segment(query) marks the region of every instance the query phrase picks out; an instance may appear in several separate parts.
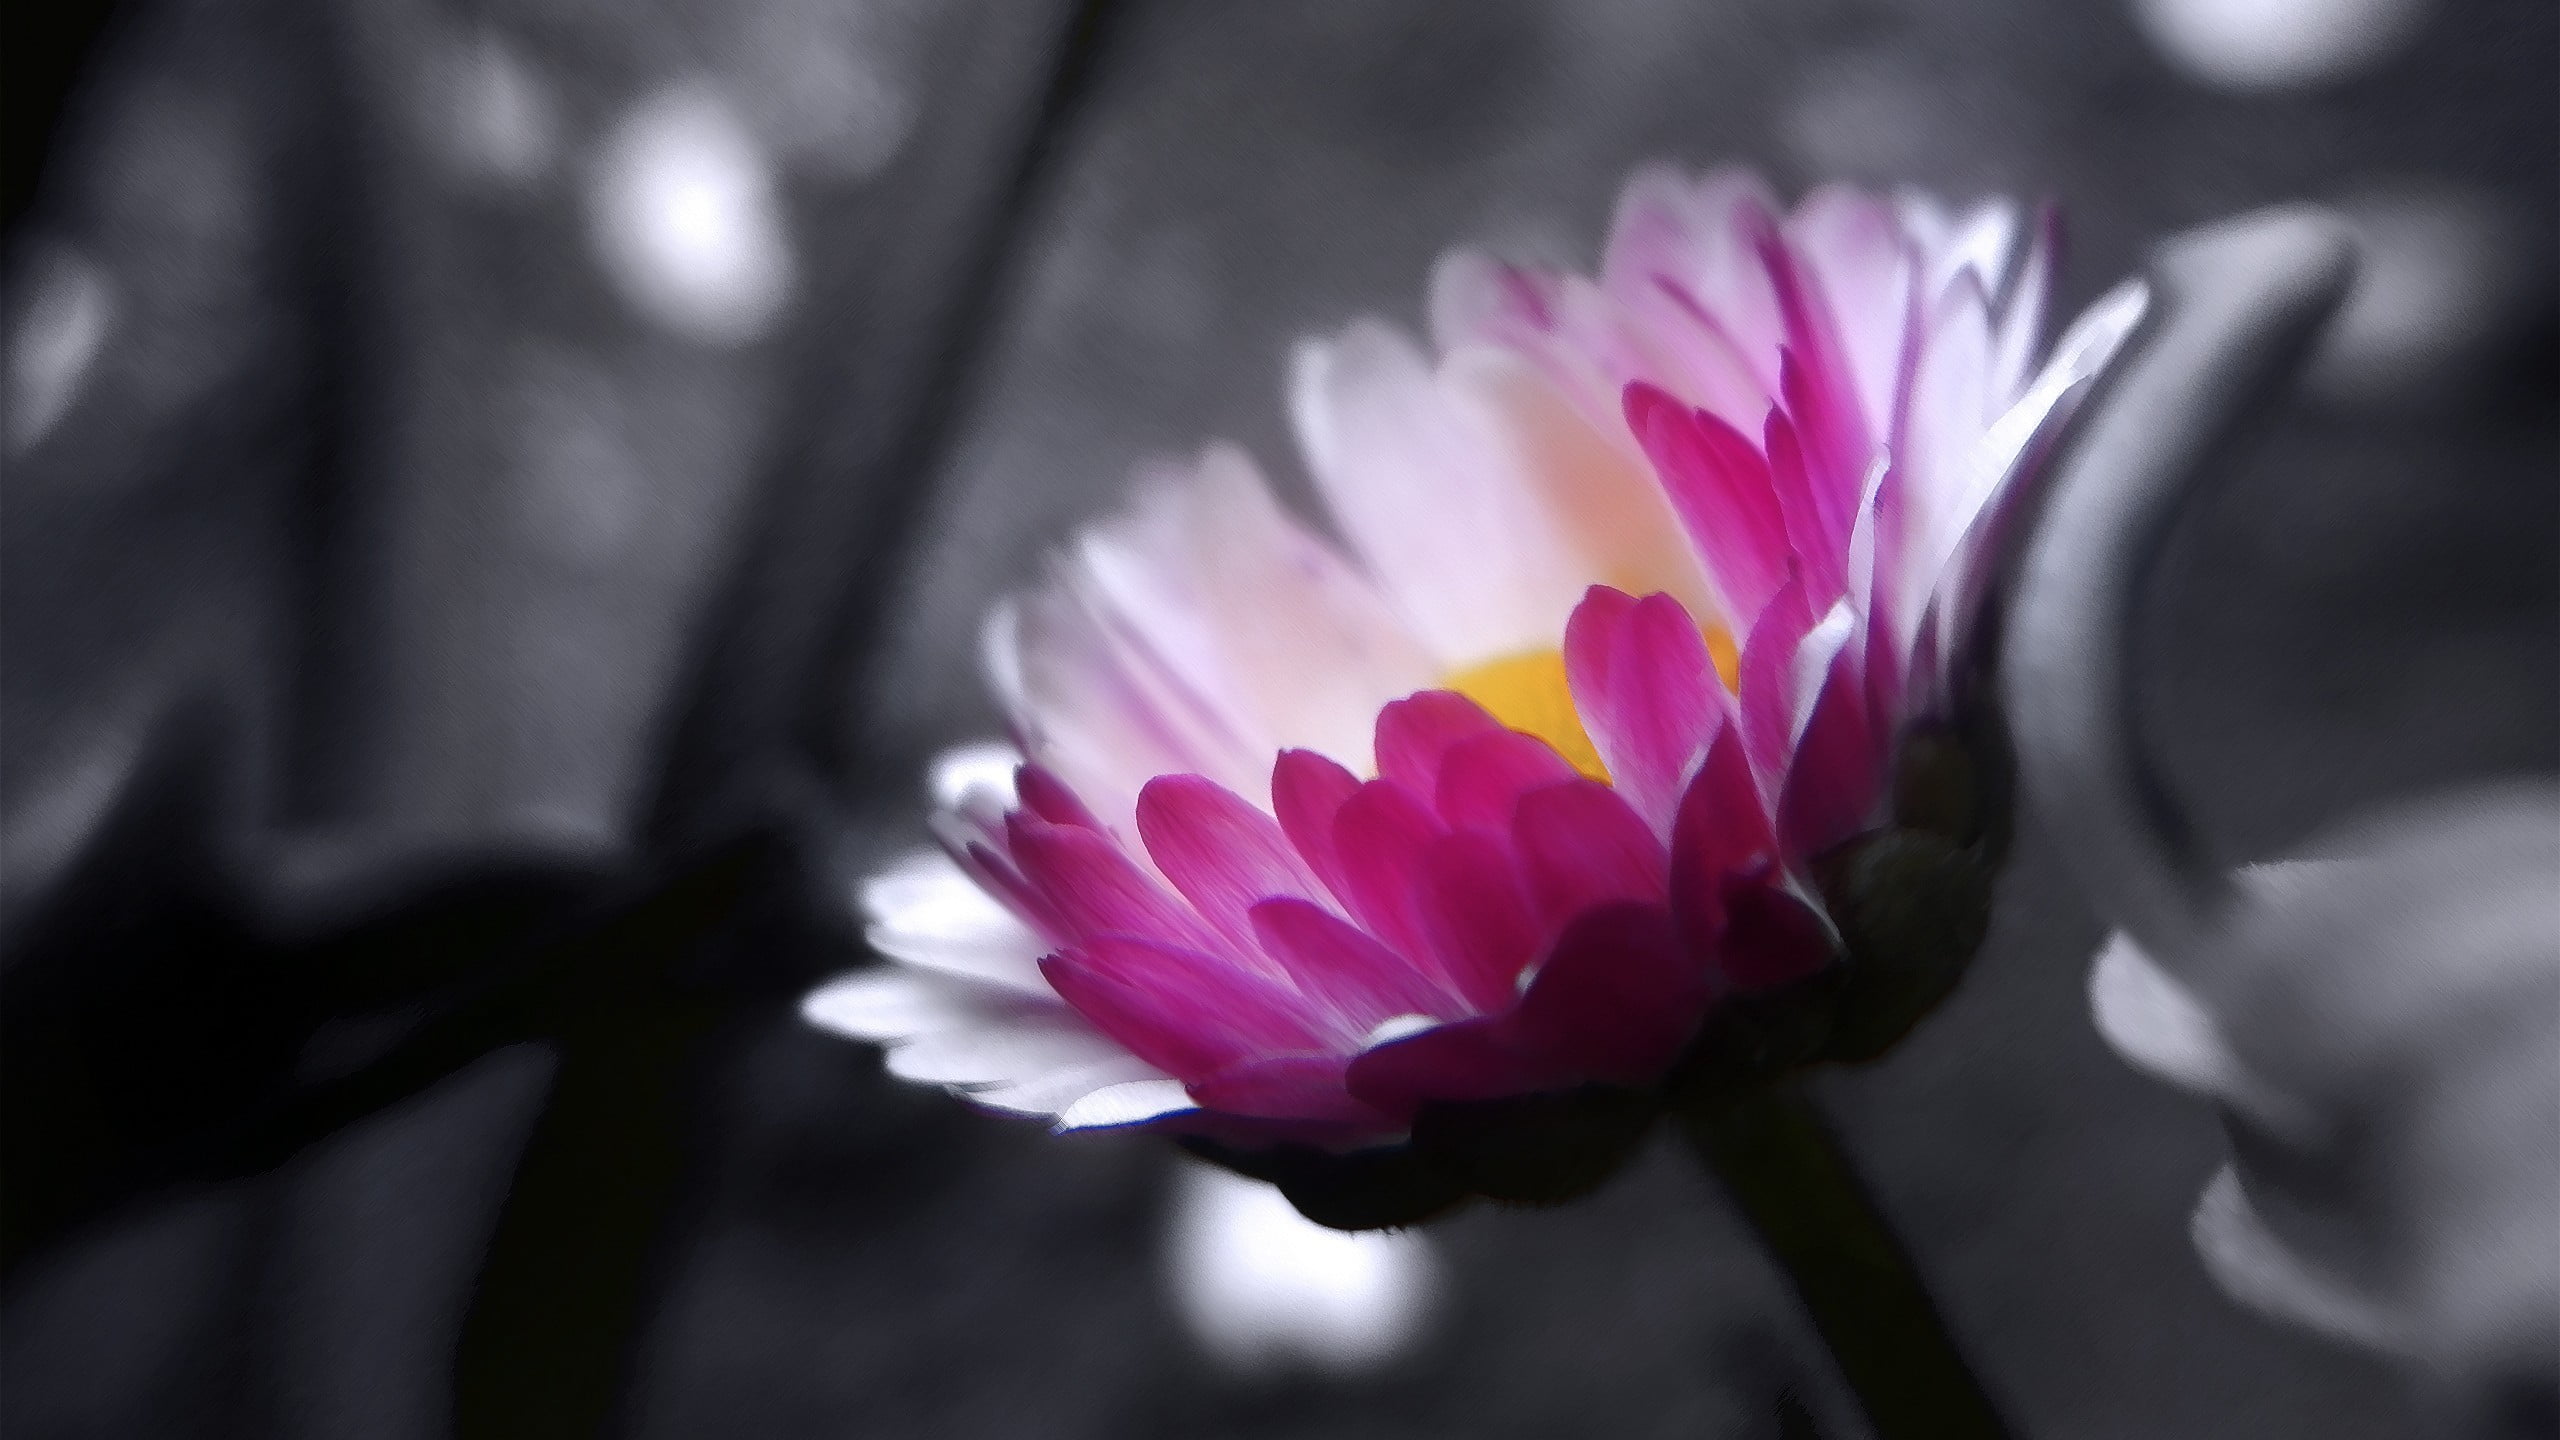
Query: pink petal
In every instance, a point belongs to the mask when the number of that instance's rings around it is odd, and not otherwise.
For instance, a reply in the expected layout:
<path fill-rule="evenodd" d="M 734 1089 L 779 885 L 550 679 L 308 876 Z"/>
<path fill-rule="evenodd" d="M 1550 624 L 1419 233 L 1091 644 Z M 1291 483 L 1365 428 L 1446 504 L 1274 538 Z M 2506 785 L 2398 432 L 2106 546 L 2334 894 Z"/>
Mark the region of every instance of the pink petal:
<path fill-rule="evenodd" d="M 1396 1122 L 1350 1093 L 1345 1084 L 1346 1055 L 1290 1055 L 1243 1062 L 1191 1082 L 1186 1089 L 1202 1106 L 1232 1115 L 1388 1127 Z"/>
<path fill-rule="evenodd" d="M 1006 853 L 988 842 L 972 840 L 949 852 L 963 871 L 1032 927 L 1044 940 L 1062 944 L 1073 935 L 1063 919 L 1038 888 L 1028 882 Z"/>
<path fill-rule="evenodd" d="M 1689 771 L 1728 718 L 1731 705 L 1694 618 L 1671 597 L 1657 594 L 1639 602 L 1606 586 L 1594 586 L 1567 625 L 1564 653 L 1574 699 L 1615 786 L 1657 832 L 1667 837 Z"/>
<path fill-rule="evenodd" d="M 1784 515 L 1772 490 L 1769 466 L 1757 449 L 1732 426 L 1704 411 L 1693 411 L 1660 389 L 1641 383 L 1628 385 L 1623 397 L 1626 423 L 1655 467 L 1676 512 L 1704 560 L 1729 622 L 1746 626 L 1783 581 L 1790 552 Z"/>
<path fill-rule="evenodd" d="M 1240 947 L 1249 948 L 1255 931 L 1247 913 L 1262 900 L 1275 896 L 1314 897 L 1322 889 L 1269 815 L 1199 775 L 1168 775 L 1151 780 L 1140 793 L 1135 812 L 1138 830 L 1157 867 L 1203 917 L 1221 928 Z"/>
<path fill-rule="evenodd" d="M 1868 717 L 1856 651 L 1846 646 L 1834 657 L 1793 754 L 1777 806 L 1780 845 L 1792 856 L 1813 857 L 1869 827 L 1881 792 L 1881 752 Z"/>
<path fill-rule="evenodd" d="M 1042 960 L 1042 972 L 1063 1000 L 1136 1056 L 1185 1080 L 1213 1072 L 1240 1061 L 1276 1053 L 1322 1049 L 1324 1043 L 1295 994 L 1202 952 L 1132 936 L 1097 935 Z"/>
<path fill-rule="evenodd" d="M 1485 735 L 1503 733 L 1503 727 L 1472 700 L 1450 690 L 1426 690 L 1387 704 L 1379 710 L 1375 724 L 1375 755 L 1379 777 L 1399 783 L 1416 795 L 1432 796 L 1437 788 L 1442 757 L 1457 743 Z"/>
<path fill-rule="evenodd" d="M 1507 843 L 1481 831 L 1460 831 L 1433 842 L 1426 856 L 1418 913 L 1443 971 L 1471 1010 L 1481 1013 L 1505 1011 L 1517 1000 L 1519 975 L 1535 960 L 1548 931 L 1534 915 Z"/>
<path fill-rule="evenodd" d="M 1836 311 L 1816 278 L 1803 267 L 1772 221 L 1753 221 L 1755 245 L 1768 272 L 1785 326 L 1784 352 L 1791 365 L 1782 365 L 1780 396 L 1805 445 L 1814 479 L 1835 486 L 1857 486 L 1875 446 L 1836 327 Z"/>
<path fill-rule="evenodd" d="M 1558 927 L 1588 908 L 1623 901 L 1661 902 L 1666 894 L 1668 856 L 1663 843 L 1615 791 L 1597 782 L 1578 779 L 1527 794 L 1519 801 L 1511 837 L 1530 893 L 1547 924 Z"/>
<path fill-rule="evenodd" d="M 1519 796 L 1529 791 L 1576 777 L 1575 768 L 1543 740 L 1518 732 L 1500 730 L 1463 741 L 1449 750 L 1440 767 L 1434 799 L 1443 821 L 1452 827 L 1480 829 L 1507 836 Z"/>
<path fill-rule="evenodd" d="M 1426 849 L 1446 831 L 1427 805 L 1398 783 L 1384 779 L 1364 783 L 1340 808 L 1334 823 L 1334 845 L 1345 888 L 1341 895 L 1354 918 L 1389 947 L 1409 956 L 1424 957 L 1434 952 L 1416 914 L 1416 893 L 1423 881 Z"/>
<path fill-rule="evenodd" d="M 1669 889 L 1673 914 L 1684 943 L 1697 955 L 1714 954 L 1725 928 L 1727 884 L 1734 877 L 1776 874 L 1780 864 L 1773 827 L 1765 811 L 1740 737 L 1730 728 L 1718 739 L 1683 797 L 1673 831 L 1669 870 Z"/>
<path fill-rule="evenodd" d="M 1352 1059 L 1346 1074 L 1350 1091 L 1385 1113 L 1407 1120 L 1423 1102 L 1495 1099 L 1569 1085 L 1576 1079 L 1569 1070 L 1516 1052 L 1503 1039 L 1503 1017 L 1456 1022 L 1373 1047 Z"/>
<path fill-rule="evenodd" d="M 1845 460 L 1807 452 L 1807 442 L 1820 431 L 1801 422 L 1799 410 L 1772 410 L 1765 423 L 1763 440 L 1773 491 L 1786 525 L 1790 546 L 1815 605 L 1825 606 L 1845 592 L 1850 533 L 1863 479 L 1863 459 L 1856 462 L 1860 469 L 1844 473 Z M 1803 373 L 1792 352 L 1782 361 L 1792 393 Z"/>
<path fill-rule="evenodd" d="M 1668 909 L 1660 905 L 1612 904 L 1584 913 L 1568 926 L 1502 1031 L 1512 1048 L 1588 1079 L 1645 1087 L 1659 1081 L 1695 1032 L 1709 997 L 1709 982 L 1676 939 Z"/>
<path fill-rule="evenodd" d="M 1015 781 L 1020 804 L 1037 816 L 1054 824 L 1078 826 L 1097 831 L 1105 830 L 1104 825 L 1065 782 L 1046 768 L 1036 764 L 1027 763 L 1017 767 Z"/>
<path fill-rule="evenodd" d="M 1354 1040 L 1368 1035 L 1381 1021 L 1411 1013 L 1435 1016 L 1457 1013 L 1450 994 L 1411 960 L 1392 951 L 1346 921 L 1304 900 L 1286 897 L 1264 901 L 1253 909 L 1251 920 L 1260 945 L 1281 964 L 1303 995 L 1339 1020 L 1342 1029 Z"/>
<path fill-rule="evenodd" d="M 1271 780 L 1274 811 L 1285 835 L 1316 875 L 1322 879 L 1337 898 L 1349 894 L 1335 852 L 1334 823 L 1342 804 L 1357 791 L 1361 782 L 1345 768 L 1322 754 L 1304 750 L 1283 750 L 1275 759 Z"/>
<path fill-rule="evenodd" d="M 1083 827 L 1050 824 L 1022 811 L 1009 818 L 1009 851 L 1029 885 L 1037 890 L 1069 939 L 1080 943 L 1107 932 L 1118 932 L 1215 954 L 1232 950 L 1195 912 L 1146 874 L 1108 837 Z"/>

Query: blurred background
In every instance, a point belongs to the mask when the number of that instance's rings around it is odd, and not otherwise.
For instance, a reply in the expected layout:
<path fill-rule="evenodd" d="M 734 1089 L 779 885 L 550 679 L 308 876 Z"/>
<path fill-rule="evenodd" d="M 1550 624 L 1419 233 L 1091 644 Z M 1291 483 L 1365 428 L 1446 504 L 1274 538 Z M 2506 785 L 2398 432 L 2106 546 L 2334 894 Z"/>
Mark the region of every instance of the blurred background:
<path fill-rule="evenodd" d="M 9 12 L 0 599 L 0 1111 L 6 1126 L 0 1418 L 11 1436 L 1763 1436 L 1858 1433 L 1781 1286 L 1708 1184 L 1666 1151 L 1569 1211 L 1467 1213 L 1398 1251 L 1306 1252 L 1334 1289 L 1421 1275 L 1404 1316 L 1359 1345 L 1241 1341 L 1210 1298 L 1219 1266 L 1303 1241 L 1137 1138 L 1059 1140 L 884 1078 L 875 1055 L 800 1025 L 798 994 L 864 959 L 850 889 L 865 868 L 918 842 L 928 757 L 993 729 L 974 663 L 978 615 L 1147 458 L 1230 436 L 1296 486 L 1279 385 L 1289 342 L 1368 312 L 1417 326 L 1428 264 L 1452 244 L 1589 266 L 1619 182 L 1640 161 L 1758 164 L 1790 192 L 1831 177 L 2059 201 L 2075 307 L 2175 230 L 2276 199 L 2335 204 L 2366 242 L 2366 277 L 2268 437 L 2181 535 L 2145 657 L 2154 735 L 2225 855 L 2260 857 L 2364 802 L 2474 776 L 2560 770 L 2560 9 L 2543 0 L 1119 0 L 332 0 L 62 4 Z M 1992 1388 L 2033 1436 L 2406 1436 L 2426 1423 L 2391 1370 L 2246 1315 L 2209 1287 L 2187 1244 L 2187 1215 L 2224 1142 L 2209 1110 L 2139 1079 L 2097 1041 L 2082 990 L 2099 925 L 2031 835 L 2005 879 L 1994 939 L 1959 997 L 1892 1058 L 1822 1086 Z"/>

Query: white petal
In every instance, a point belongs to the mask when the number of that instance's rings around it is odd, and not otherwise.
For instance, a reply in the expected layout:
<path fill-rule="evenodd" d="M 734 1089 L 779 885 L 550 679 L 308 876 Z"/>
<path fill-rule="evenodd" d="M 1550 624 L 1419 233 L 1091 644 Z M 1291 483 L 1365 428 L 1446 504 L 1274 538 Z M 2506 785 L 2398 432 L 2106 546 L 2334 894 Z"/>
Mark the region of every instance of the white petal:
<path fill-rule="evenodd" d="M 1939 637 L 1942 650 L 1951 656 L 1966 643 L 1972 596 L 1978 589 L 1987 549 L 1986 516 L 1998 513 L 1993 503 L 2016 472 L 2028 449 L 2077 403 L 2081 392 L 2101 373 L 2148 310 L 2148 286 L 2138 279 L 2125 282 L 2095 302 L 2058 342 L 2054 354 L 2021 399 L 1990 424 L 1961 469 L 1961 497 L 1934 523 L 1929 551 L 1905 558 L 1932 576 L 1931 594 L 1951 613 L 1942 618 Z"/>
<path fill-rule="evenodd" d="M 2017 205 L 2004 198 L 1995 198 L 1976 206 L 1950 222 L 1950 229 L 1929 252 L 1929 269 L 1926 294 L 1934 299 L 1962 271 L 1971 270 L 1986 294 L 1997 297 L 2004 293 L 2023 226 Z"/>
<path fill-rule="evenodd" d="M 1550 380 L 1513 354 L 1481 347 L 1452 352 L 1442 367 L 1443 384 L 1466 397 L 1522 464 L 1522 480 L 1544 498 L 1560 542 L 1574 554 L 1574 575 L 1582 584 L 1605 583 L 1634 596 L 1669 592 L 1701 619 L 1718 613 L 1706 572 L 1650 466 L 1625 440 L 1625 424 L 1613 413 L 1617 442 L 1592 426 Z M 1559 644 L 1564 616 L 1557 616 L 1549 645 Z"/>
<path fill-rule="evenodd" d="M 1015 1082 L 1125 1058 L 1127 1051 L 1063 1007 L 1053 1015 L 993 1018 L 986 1024 L 941 1030 L 906 1041 L 890 1051 L 886 1068 L 900 1078 L 918 1082 L 974 1086 Z"/>
<path fill-rule="evenodd" d="M 1090 576 L 1071 566 L 1049 586 L 1020 598 L 1017 613 L 1018 658 L 1025 695 L 1014 719 L 1032 755 L 1066 781 L 1108 824 L 1127 821 L 1139 787 L 1156 774 L 1182 772 L 1217 773 L 1234 768 L 1235 739 L 1218 731 L 1214 712 L 1184 695 L 1184 682 L 1144 647 L 1144 637 L 1114 632 L 1104 597 Z"/>
<path fill-rule="evenodd" d="M 2021 398 L 1992 422 L 1968 470 L 1967 514 L 1977 513 L 2004 481 L 2057 405 L 2074 390 L 2102 372 L 2148 310 L 2148 285 L 2136 278 L 2124 282 L 2093 303 L 2055 345 L 2054 353 Z"/>
<path fill-rule="evenodd" d="M 1995 275 L 1995 392 L 2007 403 L 2022 395 L 2030 382 L 2032 365 L 2053 298 L 2056 237 L 2051 221 L 2038 224 L 2014 267 L 2016 273 Z"/>
<path fill-rule="evenodd" d="M 1971 276 L 1964 276 L 1934 303 L 1905 405 L 1897 462 L 1903 467 L 1903 523 L 1894 561 L 1892 598 L 1900 645 L 1908 646 L 1943 569 L 1984 491 L 1973 482 L 1979 449 L 1994 412 L 1992 335 L 1987 297 Z"/>
<path fill-rule="evenodd" d="M 1800 641 L 1791 662 L 1790 678 L 1791 688 L 1790 754 L 1801 741 L 1834 661 L 1855 632 L 1858 617 L 1845 596 L 1835 602 L 1820 622 Z"/>
<path fill-rule="evenodd" d="M 865 937 L 877 951 L 908 964 L 1041 996 L 1052 993 L 1038 970 L 1038 961 L 1051 947 L 940 851 L 921 851 L 866 881 L 861 888 L 861 906 L 870 920 Z"/>
<path fill-rule="evenodd" d="M 1198 1108 L 1180 1082 L 1167 1078 L 1134 1081 L 1111 1085 L 1081 1097 L 1060 1114 L 1054 1128 L 1061 1131 L 1106 1128 L 1136 1124 Z"/>
<path fill-rule="evenodd" d="M 857 1039 L 874 1042 L 901 1041 L 926 1033 L 978 1023 L 985 1007 L 951 982 L 900 967 L 884 967 L 834 979 L 803 998 L 801 1016 L 811 1024 Z"/>
<path fill-rule="evenodd" d="M 1882 200 L 1845 187 L 1830 186 L 1809 194 L 1785 223 L 1789 243 L 1812 272 L 1831 313 L 1869 435 L 1879 437 L 1890 435 L 1914 277 L 1903 231 L 1892 208 Z"/>
<path fill-rule="evenodd" d="M 1311 748 L 1355 764 L 1367 753 L 1376 710 L 1385 702 L 1433 683 L 1439 668 L 1373 583 L 1343 555 L 1282 510 L 1250 460 L 1234 447 L 1217 446 L 1166 488 L 1127 528 L 1127 552 L 1114 585 L 1130 624 L 1158 634 L 1161 649 L 1184 648 L 1207 696 L 1227 711 L 1250 759 L 1250 771 L 1236 775 L 1229 788 L 1256 800 L 1266 791 L 1270 756 L 1281 748 Z"/>
<path fill-rule="evenodd" d="M 1603 286 L 1632 310 L 1642 312 L 1659 302 L 1653 281 L 1658 274 L 1680 286 L 1715 319 L 1744 357 L 1757 368 L 1762 393 L 1775 393 L 1778 353 L 1786 331 L 1769 273 L 1743 220 L 1751 212 L 1773 218 L 1780 212 L 1775 198 L 1758 176 L 1739 170 L 1718 171 L 1693 182 L 1673 169 L 1653 168 L 1638 173 L 1621 192 L 1602 266 Z M 1756 433 L 1759 416 L 1728 416 L 1747 433 Z"/>
<path fill-rule="evenodd" d="M 1123 1055 L 1111 1059 L 969 1089 L 961 1093 L 973 1104 L 1017 1114 L 1054 1118 L 1096 1092 L 1126 1084 L 1169 1081 L 1171 1077 L 1134 1056 Z"/>
<path fill-rule="evenodd" d="M 1292 369 L 1292 416 L 1311 471 L 1330 509 L 1386 594 L 1445 669 L 1555 646 L 1572 607 L 1587 582 L 1516 450 L 1482 412 L 1480 400 L 1446 385 L 1411 341 L 1383 325 L 1364 321 L 1331 341 L 1302 344 Z"/>

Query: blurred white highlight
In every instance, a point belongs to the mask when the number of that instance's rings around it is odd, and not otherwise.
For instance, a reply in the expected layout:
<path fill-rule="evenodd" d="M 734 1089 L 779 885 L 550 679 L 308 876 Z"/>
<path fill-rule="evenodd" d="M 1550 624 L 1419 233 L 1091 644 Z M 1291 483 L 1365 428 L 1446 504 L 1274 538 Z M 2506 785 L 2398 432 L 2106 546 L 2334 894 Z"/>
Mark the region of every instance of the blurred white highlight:
<path fill-rule="evenodd" d="M 2192 77 L 2212 86 L 2237 90 L 2287 89 L 2343 79 L 2381 62 L 2412 36 L 2429 11 L 2429 0 L 2133 0 L 2134 16 L 2165 57 Z"/>
<path fill-rule="evenodd" d="M 1196 1339 L 1222 1366 L 1243 1377 L 1261 1377 L 1298 1369 L 1344 1378 L 1379 1369 L 1409 1352 L 1422 1338 L 1438 1302 L 1438 1258 L 1420 1233 L 1345 1233 L 1316 1225 L 1298 1214 L 1276 1188 L 1205 1164 L 1187 1162 L 1181 1167 L 1167 1238 L 1167 1266 L 1178 1309 Z"/>
<path fill-rule="evenodd" d="M 765 334 L 793 289 L 795 264 L 783 227 L 771 166 L 747 128 L 718 94 L 699 86 L 679 86 L 642 102 L 606 138 L 588 197 L 593 237 L 608 272 L 635 307 L 680 335 L 711 345 L 739 345 Z"/>
<path fill-rule="evenodd" d="M 1014 773 L 1024 758 L 1012 745 L 998 741 L 981 741 L 955 747 L 936 756 L 930 771 L 930 794 L 944 808 L 957 808 L 974 792 L 983 790 L 992 793 L 1008 810 L 1016 804 Z"/>
<path fill-rule="evenodd" d="M 9 345 L 7 377 L 7 452 L 13 459 L 33 450 L 69 410 L 101 349 L 114 315 L 113 295 L 97 266 L 68 251 L 57 251 L 40 263 L 30 305 Z"/>

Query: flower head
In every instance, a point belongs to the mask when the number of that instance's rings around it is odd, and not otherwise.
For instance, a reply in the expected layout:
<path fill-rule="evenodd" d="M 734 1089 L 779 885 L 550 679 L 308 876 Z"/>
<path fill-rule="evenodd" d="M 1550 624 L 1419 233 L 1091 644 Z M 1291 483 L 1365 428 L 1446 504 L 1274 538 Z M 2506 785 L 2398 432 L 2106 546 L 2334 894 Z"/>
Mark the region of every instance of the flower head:
<path fill-rule="evenodd" d="M 1225 446 L 1146 478 L 1128 513 L 1083 535 L 1045 582 L 997 611 L 987 661 L 1021 758 L 946 765 L 939 852 L 909 860 L 865 890 L 873 945 L 895 962 L 814 994 L 812 1019 L 891 1046 L 891 1070 L 1071 1128 L 1144 1125 L 1181 1134 L 1339 1224 L 1393 1223 L 1471 1192 L 1548 1199 L 1605 1174 L 1665 1084 L 1743 1078 L 1801 1059 L 1874 1053 L 1946 990 L 1978 937 L 2000 823 L 1999 750 L 1977 704 L 1985 587 L 2011 500 L 2069 407 L 2141 313 L 2138 287 L 2106 298 L 2034 369 L 2053 263 L 2050 229 L 2001 202 L 1956 215 L 1925 199 L 1823 189 L 1785 213 L 1754 177 L 1651 172 L 1627 187 L 1596 278 L 1454 255 L 1434 277 L 1430 349 L 1372 321 L 1301 349 L 1292 372 L 1292 417 L 1338 542 L 1289 516 L 1245 456 Z"/>

